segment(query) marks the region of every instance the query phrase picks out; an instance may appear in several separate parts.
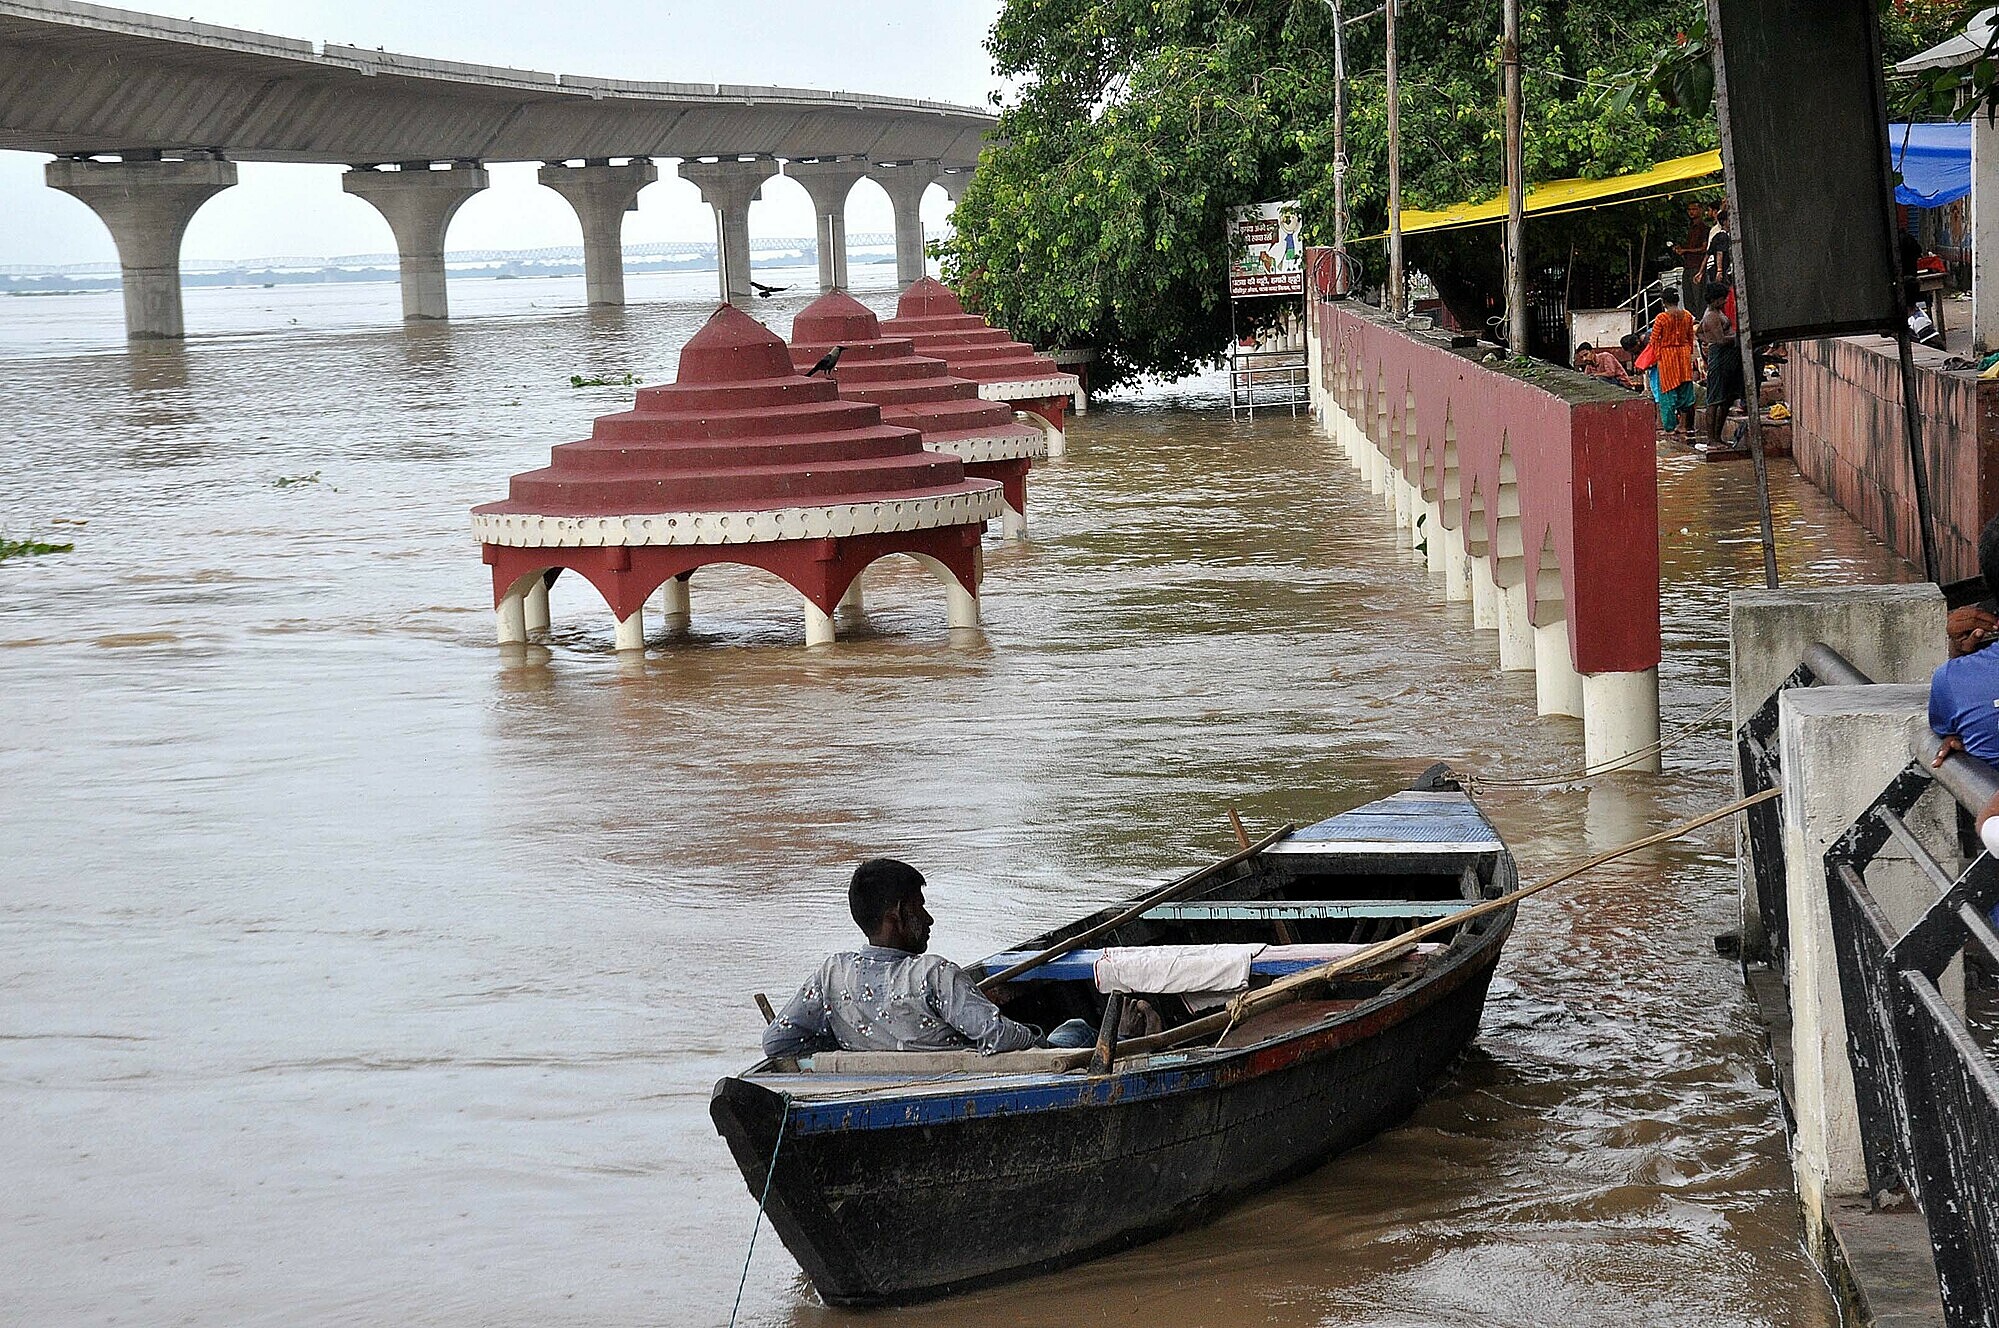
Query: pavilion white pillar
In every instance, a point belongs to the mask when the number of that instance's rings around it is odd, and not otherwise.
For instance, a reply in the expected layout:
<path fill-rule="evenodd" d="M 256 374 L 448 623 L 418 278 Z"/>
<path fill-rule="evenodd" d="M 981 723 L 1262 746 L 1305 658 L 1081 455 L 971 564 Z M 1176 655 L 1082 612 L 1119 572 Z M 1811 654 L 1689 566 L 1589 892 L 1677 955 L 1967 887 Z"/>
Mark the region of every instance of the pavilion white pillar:
<path fill-rule="evenodd" d="M 530 633 L 547 632 L 551 625 L 549 589 L 546 579 L 538 576 L 528 588 L 523 599 L 525 630 Z"/>
<path fill-rule="evenodd" d="M 642 605 L 629 616 L 619 621 L 616 628 L 615 649 L 620 652 L 643 651 L 645 647 L 644 618 L 644 609 Z"/>
<path fill-rule="evenodd" d="M 810 647 L 834 644 L 836 638 L 836 629 L 832 617 L 809 600 L 804 600 L 805 644 Z"/>

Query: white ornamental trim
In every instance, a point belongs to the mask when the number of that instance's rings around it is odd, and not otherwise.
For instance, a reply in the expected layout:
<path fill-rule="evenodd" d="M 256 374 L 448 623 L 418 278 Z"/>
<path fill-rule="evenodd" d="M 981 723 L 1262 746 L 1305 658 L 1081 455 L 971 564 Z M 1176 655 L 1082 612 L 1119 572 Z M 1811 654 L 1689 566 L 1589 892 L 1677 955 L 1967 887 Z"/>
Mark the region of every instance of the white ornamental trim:
<path fill-rule="evenodd" d="M 1076 375 L 1060 374 L 1042 378 L 984 383 L 979 384 L 979 394 L 982 399 L 993 401 L 1073 396 L 1079 388 L 1079 380 Z"/>
<path fill-rule="evenodd" d="M 1044 459 L 1049 455 L 1046 434 L 1036 427 L 1030 435 L 1014 434 L 937 439 L 925 437 L 924 449 L 954 456 L 966 462 L 977 462 L 1022 459 Z"/>
<path fill-rule="evenodd" d="M 517 513 L 474 513 L 473 531 L 479 543 L 507 547 L 579 547 L 722 545 L 910 531 L 999 519 L 1003 506 L 1002 485 L 985 481 L 973 490 L 941 496 L 774 509 L 691 511 L 622 516 L 560 516 Z"/>

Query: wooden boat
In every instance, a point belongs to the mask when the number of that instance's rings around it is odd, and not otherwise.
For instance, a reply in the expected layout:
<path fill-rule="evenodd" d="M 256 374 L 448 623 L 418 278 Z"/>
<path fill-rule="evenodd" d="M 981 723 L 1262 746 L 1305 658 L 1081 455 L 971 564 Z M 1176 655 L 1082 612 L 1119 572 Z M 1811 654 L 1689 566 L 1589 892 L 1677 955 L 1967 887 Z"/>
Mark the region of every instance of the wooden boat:
<path fill-rule="evenodd" d="M 710 1110 L 753 1195 L 826 1302 L 842 1306 L 910 1302 L 1073 1264 L 1207 1219 L 1232 1203 L 1302 1174 L 1407 1116 L 1475 1035 L 1487 989 L 1516 911 L 1507 903 L 1440 933 L 1389 963 L 1349 973 L 1187 1044 L 1168 1048 L 1175 1030 L 1131 1041 L 1103 1074 L 1089 1071 L 1090 1052 L 1044 1050 L 997 1054 L 827 1052 L 798 1060 L 768 1060 L 716 1085 Z M 1516 868 L 1498 834 L 1462 791 L 1418 787 L 1314 824 L 1214 872 L 1192 889 L 990 993 L 1010 1016 L 1048 1028 L 1071 1017 L 1099 1020 L 1107 1002 L 1092 977 L 1102 947 L 1272 942 L 1252 963 L 1252 990 L 1322 962 L 1322 956 L 1403 934 L 1517 890 Z M 1111 907 L 967 969 L 982 979 L 1037 951 L 1086 935 L 1130 909 Z M 1178 996 L 1145 998 L 1182 1028 L 1196 1017 Z"/>

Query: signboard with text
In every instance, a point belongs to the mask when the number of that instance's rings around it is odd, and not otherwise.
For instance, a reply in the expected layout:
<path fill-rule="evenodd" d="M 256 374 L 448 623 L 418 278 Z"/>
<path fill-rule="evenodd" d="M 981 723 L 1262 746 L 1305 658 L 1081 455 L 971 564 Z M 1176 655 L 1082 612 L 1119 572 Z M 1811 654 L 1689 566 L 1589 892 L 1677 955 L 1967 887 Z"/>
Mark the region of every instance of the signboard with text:
<path fill-rule="evenodd" d="M 1297 201 L 1260 203 L 1228 210 L 1228 239 L 1230 259 L 1230 294 L 1232 299 L 1303 295 L 1304 285 L 1303 265 L 1305 246 L 1300 230 L 1300 207 Z"/>

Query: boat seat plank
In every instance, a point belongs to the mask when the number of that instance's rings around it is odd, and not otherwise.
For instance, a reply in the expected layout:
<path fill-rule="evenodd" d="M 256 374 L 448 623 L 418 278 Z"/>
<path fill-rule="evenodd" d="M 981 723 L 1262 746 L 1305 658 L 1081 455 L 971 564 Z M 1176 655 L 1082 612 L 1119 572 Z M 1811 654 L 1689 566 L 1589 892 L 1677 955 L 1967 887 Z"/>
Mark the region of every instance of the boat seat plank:
<path fill-rule="evenodd" d="M 1401 792 L 1301 829 L 1267 851 L 1280 855 L 1334 852 L 1397 853 L 1496 853 L 1504 850 L 1496 831 L 1464 794 L 1442 792 Z"/>
<path fill-rule="evenodd" d="M 1251 962 L 1252 976 L 1284 976 L 1305 970 L 1365 949 L 1364 944 L 1333 945 L 1269 946 Z M 1102 949 L 1077 949 L 1012 980 L 1016 982 L 1056 981 L 1080 981 L 1094 983 L 1096 963 L 1102 955 Z M 1013 951 L 994 954 L 981 962 L 983 972 L 996 972 L 1031 957 L 1036 951 Z M 1435 954 L 1447 947 L 1426 941 L 1417 945 L 1416 955 Z"/>
<path fill-rule="evenodd" d="M 1332 919 L 1386 918 L 1407 919 L 1447 917 L 1472 906 L 1472 901 L 1460 899 L 1409 901 L 1377 900 L 1318 901 L 1270 900 L 1193 901 L 1162 904 L 1147 910 L 1142 916 L 1148 920 L 1217 921 L 1317 920 Z"/>

